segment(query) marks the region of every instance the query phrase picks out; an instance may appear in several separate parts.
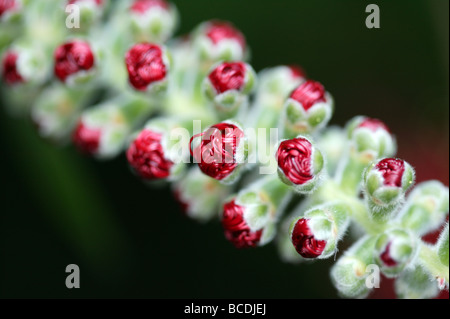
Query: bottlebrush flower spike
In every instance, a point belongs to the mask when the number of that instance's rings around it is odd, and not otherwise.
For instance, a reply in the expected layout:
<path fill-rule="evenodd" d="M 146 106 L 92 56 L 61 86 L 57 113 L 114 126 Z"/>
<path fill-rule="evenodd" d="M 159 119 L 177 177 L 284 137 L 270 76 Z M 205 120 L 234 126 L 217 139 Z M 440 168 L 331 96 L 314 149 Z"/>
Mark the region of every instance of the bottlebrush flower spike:
<path fill-rule="evenodd" d="M 127 159 L 131 167 L 136 174 L 145 181 L 172 181 L 179 178 L 184 171 L 185 165 L 182 161 L 177 160 L 172 151 L 172 147 L 175 143 L 170 138 L 170 131 L 177 126 L 175 121 L 165 118 L 157 118 L 149 121 L 145 126 L 132 140 L 126 153 Z"/>
<path fill-rule="evenodd" d="M 167 89 L 168 80 L 168 76 L 170 65 L 168 56 L 165 48 L 159 45 L 150 43 L 140 43 L 133 46 L 126 54 L 125 61 L 128 72 L 129 80 L 130 84 L 138 91 L 147 91 L 153 94 L 157 94 L 163 92 Z"/>
<path fill-rule="evenodd" d="M 236 248 L 246 248 L 262 246 L 269 242 L 274 238 L 276 229 L 276 222 L 281 204 L 288 194 L 288 188 L 275 178 L 270 176 L 257 182 L 242 190 L 235 196 L 230 197 L 223 206 L 223 211 L 221 219 L 226 239 L 230 241 Z"/>
<path fill-rule="evenodd" d="M 358 116 L 351 120 L 347 126 L 349 138 L 352 142 L 352 149 L 351 151 L 361 156 L 367 164 L 377 159 L 385 157 L 390 157 L 394 155 L 396 151 L 396 143 L 395 138 L 391 133 L 389 129 L 382 121 L 362 116 Z"/>
<path fill-rule="evenodd" d="M 213 68 L 205 79 L 203 85 L 203 89 L 207 98 L 214 105 L 216 113 L 223 119 L 237 117 L 241 117 L 247 109 L 249 95 L 255 87 L 256 75 L 252 67 L 246 63 L 240 62 L 223 62 Z"/>
<path fill-rule="evenodd" d="M 420 183 L 414 188 L 408 196 L 405 204 L 400 211 L 396 222 L 400 223 L 404 229 L 408 229 L 421 236 L 436 230 L 444 223 L 449 211 L 449 189 L 439 181 L 433 180 Z"/>
<path fill-rule="evenodd" d="M 413 168 L 408 163 L 403 160 L 395 158 L 386 158 L 374 163 L 368 167 L 363 176 L 366 195 L 373 213 L 376 213 L 383 208 L 397 206 L 403 202 L 406 191 L 413 185 L 415 178 L 415 173 Z"/>
<path fill-rule="evenodd" d="M 196 49 L 201 59 L 204 60 L 214 62 L 223 61 L 236 61 L 247 60 L 248 51 L 245 36 L 229 22 L 215 20 L 202 23 L 195 33 L 195 39 L 194 41 Z"/>
<path fill-rule="evenodd" d="M 305 194 L 310 193 L 317 187 L 320 180 L 321 173 L 324 166 L 324 159 L 321 152 L 305 137 L 299 136 L 299 137 L 289 140 L 280 141 L 276 154 L 276 158 L 278 165 L 278 174 L 281 180 L 286 184 L 293 187 L 297 192 Z"/>
<path fill-rule="evenodd" d="M 221 203 L 229 193 L 229 187 L 226 186 L 202 173 L 198 167 L 194 167 L 189 170 L 187 174 L 173 184 L 173 192 L 176 199 L 180 204 L 185 214 L 191 218 L 201 222 L 207 222 L 214 218 L 219 216 L 219 208 Z"/>
<path fill-rule="evenodd" d="M 150 42 L 163 43 L 173 35 L 178 24 L 178 13 L 175 5 L 164 0 L 134 0 L 129 9 L 130 15 L 131 30 L 136 42 Z"/>
<path fill-rule="evenodd" d="M 284 127 L 284 136 L 287 138 L 292 138 L 299 134 L 309 134 L 318 130 L 327 125 L 333 114 L 334 104 L 332 97 L 325 89 L 321 83 L 312 80 L 308 80 L 294 89 L 286 101 L 282 115 L 281 122 Z"/>
<path fill-rule="evenodd" d="M 226 121 L 221 123 L 213 125 L 202 133 L 191 138 L 190 147 L 194 159 L 203 173 L 225 184 L 232 184 L 239 176 L 240 171 L 244 165 L 248 155 L 246 144 L 246 139 L 243 131 L 238 123 L 231 121 Z M 198 141 L 197 137 L 201 137 L 200 141 Z M 194 141 L 196 145 L 191 145 Z"/>
<path fill-rule="evenodd" d="M 295 249 L 303 258 L 312 259 L 325 259 L 335 254 L 337 248 L 337 244 L 347 229 L 349 222 L 348 209 L 345 205 L 335 203 L 331 204 L 326 204 L 312 208 L 306 212 L 303 217 L 297 218 L 292 222 L 290 229 L 290 237 Z"/>
<path fill-rule="evenodd" d="M 411 234 L 404 230 L 400 229 L 392 229 L 379 236 L 375 245 L 375 260 L 383 274 L 388 277 L 395 277 L 403 271 L 408 265 L 412 265 L 415 261 L 418 251 L 418 244 L 415 238 Z"/>
<path fill-rule="evenodd" d="M 67 42 L 59 46 L 54 53 L 54 74 L 60 81 L 69 85 L 70 86 L 86 83 L 90 81 L 95 73 L 95 57 L 91 46 L 88 42 L 77 40 Z"/>

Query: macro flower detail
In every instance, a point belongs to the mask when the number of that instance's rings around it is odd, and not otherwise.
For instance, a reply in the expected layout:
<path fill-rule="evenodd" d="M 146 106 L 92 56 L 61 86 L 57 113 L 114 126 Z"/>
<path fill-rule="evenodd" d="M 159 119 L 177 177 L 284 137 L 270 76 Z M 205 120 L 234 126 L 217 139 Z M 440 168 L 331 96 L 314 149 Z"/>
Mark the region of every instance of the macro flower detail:
<path fill-rule="evenodd" d="M 2 77 L 5 82 L 10 85 L 12 85 L 24 82 L 23 78 L 19 73 L 17 69 L 17 64 L 18 54 L 14 52 L 10 51 L 5 54 L 5 55 L 2 62 Z"/>
<path fill-rule="evenodd" d="M 174 5 L 164 0 L 135 0 L 130 7 L 130 24 L 133 37 L 136 42 L 152 42 L 163 43 L 172 36 L 178 23 L 178 14 Z"/>
<path fill-rule="evenodd" d="M 379 236 L 375 244 L 375 249 L 374 258 L 376 262 L 380 267 L 380 269 L 385 276 L 390 277 L 395 277 L 401 273 L 406 267 L 414 262 L 417 257 L 417 244 L 413 237 L 406 230 L 400 229 L 391 229 Z"/>
<path fill-rule="evenodd" d="M 68 42 L 60 46 L 55 50 L 54 57 L 55 62 L 54 67 L 54 74 L 61 82 L 69 83 L 74 81 L 78 78 L 79 81 L 85 81 L 89 72 L 95 67 L 95 57 L 89 43 L 82 41 L 71 41 L 73 42 Z"/>
<path fill-rule="evenodd" d="M 415 178 L 415 174 L 413 168 L 406 162 L 400 159 L 392 158 L 385 158 L 375 163 L 374 163 L 368 168 L 364 174 L 364 182 L 367 200 L 372 210 L 380 215 L 384 215 L 386 213 L 380 212 L 384 209 L 393 210 L 392 206 L 397 205 L 402 201 L 407 190 L 413 185 Z"/>
<path fill-rule="evenodd" d="M 385 186 L 400 187 L 402 186 L 402 178 L 405 171 L 405 163 L 403 160 L 391 158 L 387 158 L 389 159 L 384 159 L 380 161 L 376 164 L 375 169 L 380 172 L 383 178 L 383 183 Z"/>
<path fill-rule="evenodd" d="M 321 83 L 311 80 L 307 80 L 294 89 L 286 101 L 282 115 L 282 122 L 285 126 L 284 133 L 285 137 L 294 137 L 299 134 L 307 134 L 321 129 L 328 123 L 332 115 L 334 107 L 334 103 L 330 94 L 325 91 L 325 89 Z"/>
<path fill-rule="evenodd" d="M 203 173 L 217 180 L 226 182 L 237 173 L 238 168 L 243 165 L 242 158 L 243 155 L 241 151 L 244 143 L 244 132 L 236 125 L 224 122 L 212 126 L 203 133 L 191 138 L 191 145 L 194 138 L 201 136 L 201 140 L 199 144 L 193 151 L 191 146 L 191 151 L 196 162 Z"/>
<path fill-rule="evenodd" d="M 223 93 L 230 90 L 239 90 L 243 87 L 244 83 L 245 71 L 245 67 L 244 63 L 239 62 L 229 63 L 227 62 L 220 65 L 213 70 L 209 75 L 209 79 L 212 85 L 217 93 Z"/>
<path fill-rule="evenodd" d="M 233 200 L 224 205 L 223 215 L 222 220 L 222 225 L 224 229 L 226 239 L 228 240 L 236 246 L 236 248 L 246 248 L 253 247 L 257 246 L 261 238 L 262 230 L 252 231 L 244 219 L 244 213 L 245 209 L 243 206 L 237 205 L 235 201 Z"/>
<path fill-rule="evenodd" d="M 326 101 L 325 92 L 323 85 L 318 82 L 313 81 L 309 80 L 303 84 L 293 91 L 290 97 L 294 100 L 301 104 L 304 110 L 304 111 L 308 111 L 311 107 L 317 103 L 324 102 Z"/>
<path fill-rule="evenodd" d="M 316 240 L 311 230 L 308 225 L 309 220 L 302 218 L 296 222 L 291 235 L 292 241 L 295 248 L 300 255 L 305 258 L 316 258 L 321 255 L 326 245 L 326 241 L 322 240 Z"/>
<path fill-rule="evenodd" d="M 168 69 L 167 61 L 165 61 L 163 50 L 159 45 L 148 43 L 141 43 L 133 46 L 127 53 L 125 59 L 127 70 L 128 70 L 129 80 L 131 84 L 136 90 L 145 91 L 153 87 L 157 84 L 161 84 L 165 82 Z"/>
<path fill-rule="evenodd" d="M 101 134 L 101 130 L 96 128 L 91 128 L 87 126 L 82 122 L 79 122 L 74 132 L 73 137 L 73 142 L 76 147 L 82 152 L 91 155 L 95 154 L 98 150 L 100 142 Z"/>
<path fill-rule="evenodd" d="M 369 118 L 365 118 L 361 120 L 357 127 L 360 128 L 366 128 L 372 131 L 373 132 L 377 132 L 378 129 L 383 130 L 387 132 L 390 132 L 389 128 L 386 125 L 386 124 L 381 121 L 377 119 Z"/>
<path fill-rule="evenodd" d="M 215 62 L 220 61 L 246 60 L 247 52 L 247 46 L 245 36 L 234 26 L 229 22 L 213 20 L 213 21 L 205 22 L 199 26 L 196 35 L 195 45 L 201 58 L 206 60 Z"/>
<path fill-rule="evenodd" d="M 103 5 L 103 0 L 69 0 L 68 3 L 70 5 L 74 4 L 89 3 L 93 3 L 94 5 L 99 6 Z"/>
<path fill-rule="evenodd" d="M 132 167 L 138 174 L 141 178 L 152 180 L 167 178 L 170 174 L 170 169 L 173 165 L 173 162 L 165 158 L 163 149 L 161 142 L 162 134 L 145 129 L 139 133 L 137 138 L 132 142 L 127 151 L 127 157 L 128 161 Z"/>
<path fill-rule="evenodd" d="M 208 100 L 212 102 L 215 111 L 218 116 L 223 119 L 232 118 L 241 118 L 245 115 L 249 101 L 249 95 L 254 89 L 256 78 L 256 74 L 251 66 L 242 62 L 223 62 L 213 68 L 203 83 L 203 90 Z"/>
<path fill-rule="evenodd" d="M 278 172 L 281 180 L 287 184 L 294 187 L 298 192 L 305 193 L 311 192 L 317 185 L 318 180 L 323 167 L 323 157 L 320 151 L 315 148 L 308 139 L 302 137 L 298 137 L 290 140 L 285 140 L 280 143 L 276 154 L 276 158 L 278 165 Z"/>

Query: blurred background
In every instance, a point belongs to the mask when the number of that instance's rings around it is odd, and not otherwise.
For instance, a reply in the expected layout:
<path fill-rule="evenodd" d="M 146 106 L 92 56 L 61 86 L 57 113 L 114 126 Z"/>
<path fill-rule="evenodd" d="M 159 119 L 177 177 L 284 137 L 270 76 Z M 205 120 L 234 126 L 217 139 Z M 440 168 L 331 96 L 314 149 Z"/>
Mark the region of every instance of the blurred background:
<path fill-rule="evenodd" d="M 113 161 L 101 162 L 80 155 L 73 147 L 59 148 L 41 139 L 28 119 L 12 117 L 5 112 L 5 100 L 0 98 L 1 201 L 0 210 L 0 298 L 110 298 L 333 298 L 338 297 L 329 279 L 330 260 L 298 265 L 282 264 L 273 244 L 254 250 L 236 250 L 224 237 L 219 221 L 202 225 L 188 219 L 181 213 L 168 188 L 152 189 L 145 186 L 128 171 L 124 154 Z M 449 93 L 449 2 L 444 0 L 402 1 L 303 1 L 173 0 L 180 12 L 181 24 L 178 34 L 187 33 L 202 21 L 214 18 L 229 20 L 244 32 L 252 49 L 252 64 L 256 70 L 280 64 L 297 64 L 303 67 L 310 78 L 320 81 L 335 98 L 336 110 L 332 123 L 341 125 L 354 116 L 360 114 L 379 118 L 385 121 L 398 138 L 399 156 L 407 160 L 416 168 L 418 181 L 437 179 L 449 185 Z M 74 262 L 81 270 L 81 289 L 67 289 L 65 285 L 65 267 Z M 368 3 L 377 3 L 381 11 L 381 29 L 366 29 L 366 9 Z M 371 298 L 393 298 L 392 282 L 383 279 L 381 286 Z M 426 240 L 433 241 L 437 235 L 431 234 Z"/>

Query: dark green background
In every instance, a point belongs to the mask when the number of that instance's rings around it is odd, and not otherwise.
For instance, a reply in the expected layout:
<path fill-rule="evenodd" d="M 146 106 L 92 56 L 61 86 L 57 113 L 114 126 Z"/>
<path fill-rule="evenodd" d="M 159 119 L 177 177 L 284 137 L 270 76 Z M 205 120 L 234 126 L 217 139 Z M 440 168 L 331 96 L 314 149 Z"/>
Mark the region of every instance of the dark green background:
<path fill-rule="evenodd" d="M 1 184 L 0 219 L 0 298 L 96 297 L 205 298 L 332 298 L 337 296 L 329 280 L 328 270 L 333 260 L 297 266 L 282 264 L 273 245 L 259 249 L 238 251 L 226 242 L 218 221 L 203 226 L 183 217 L 167 189 L 156 190 L 145 187 L 128 170 L 124 156 L 108 162 L 99 162 L 81 156 L 70 147 L 62 149 L 41 140 L 28 120 L 10 117 L 2 108 L 0 115 Z M 418 170 L 418 180 L 436 178 L 448 183 L 448 1 L 356 1 L 176 0 L 182 18 L 179 34 L 188 32 L 204 19 L 218 18 L 231 21 L 244 32 L 252 49 L 252 64 L 256 70 L 279 64 L 301 64 L 310 77 L 323 83 L 336 99 L 336 113 L 332 123 L 342 125 L 353 116 L 363 114 L 383 119 L 398 137 L 400 155 L 412 163 Z M 73 262 L 81 267 L 81 289 L 68 290 L 65 286 L 65 266 Z M 377 3 L 381 10 L 381 29 L 367 29 L 365 8 L 368 3 Z M 375 297 L 391 297 L 392 293 L 385 289 Z"/>

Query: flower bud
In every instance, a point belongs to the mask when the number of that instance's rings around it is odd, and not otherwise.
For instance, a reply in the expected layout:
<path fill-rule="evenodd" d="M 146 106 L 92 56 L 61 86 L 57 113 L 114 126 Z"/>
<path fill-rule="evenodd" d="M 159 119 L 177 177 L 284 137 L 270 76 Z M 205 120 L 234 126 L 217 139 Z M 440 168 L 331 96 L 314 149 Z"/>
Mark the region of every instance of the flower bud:
<path fill-rule="evenodd" d="M 175 5 L 164 0 L 134 0 L 133 4 L 129 7 L 131 28 L 132 33 L 136 42 L 151 42 L 162 43 L 169 39 L 173 34 L 178 23 L 178 13 Z"/>
<path fill-rule="evenodd" d="M 173 146 L 176 141 L 170 139 L 170 133 L 173 128 L 178 127 L 175 121 L 165 118 L 157 118 L 149 121 L 141 131 L 132 140 L 126 153 L 127 159 L 134 172 L 141 178 L 146 181 L 172 181 L 178 179 L 183 173 L 185 168 L 185 164 L 177 159 L 177 155 L 173 151 Z"/>
<path fill-rule="evenodd" d="M 0 3 L 0 23 L 7 22 L 14 20 L 20 15 L 21 11 L 23 5 L 21 0 L 1 0 Z"/>
<path fill-rule="evenodd" d="M 217 114 L 223 119 L 235 117 L 238 113 L 242 114 L 246 111 L 248 103 L 248 97 L 255 86 L 256 74 L 251 66 L 242 62 L 224 62 L 212 68 L 212 69 L 203 82 L 203 89 L 207 98 L 213 103 Z"/>
<path fill-rule="evenodd" d="M 31 111 L 32 118 L 38 129 L 41 136 L 56 142 L 65 142 L 74 128 L 82 110 L 91 96 L 90 92 L 84 92 L 84 94 L 80 94 L 79 91 L 73 91 L 62 85 L 56 84 L 43 90 L 40 95 L 33 104 Z"/>
<path fill-rule="evenodd" d="M 48 79 L 50 66 L 48 60 L 40 46 L 34 44 L 23 43 L 15 45 L 7 51 L 4 54 L 1 65 L 1 72 L 3 81 L 11 86 L 28 83 L 35 85 L 39 85 L 43 83 Z"/>
<path fill-rule="evenodd" d="M 255 96 L 255 100 L 250 120 L 252 127 L 277 128 L 279 123 L 279 115 L 282 111 L 284 103 L 292 91 L 301 84 L 306 81 L 306 76 L 304 72 L 300 67 L 294 66 L 285 66 L 284 65 L 265 69 L 258 73 L 258 84 Z"/>
<path fill-rule="evenodd" d="M 107 101 L 99 105 L 91 107 L 83 112 L 73 133 L 72 138 L 76 147 L 82 152 L 100 159 L 109 159 L 114 157 L 120 153 L 125 146 L 127 138 L 131 132 L 142 120 L 148 116 L 151 109 L 148 105 L 148 102 L 138 97 L 122 95 L 117 98 Z"/>
<path fill-rule="evenodd" d="M 54 53 L 54 58 L 55 62 L 54 67 L 54 75 L 62 82 L 72 86 L 86 83 L 92 80 L 95 73 L 95 57 L 92 49 L 89 43 L 82 41 L 76 40 L 65 43 L 57 48 Z"/>
<path fill-rule="evenodd" d="M 417 265 L 414 267 L 408 268 L 399 275 L 395 282 L 395 289 L 396 293 L 399 298 L 408 299 L 428 299 L 436 297 L 439 293 L 438 286 L 429 273 L 424 270 L 422 266 Z"/>
<path fill-rule="evenodd" d="M 191 138 L 190 145 L 191 153 L 202 172 L 207 175 L 226 184 L 230 184 L 236 181 L 245 162 L 248 157 L 247 141 L 242 129 L 237 123 L 230 121 L 226 121 L 212 126 L 202 133 Z M 192 143 L 198 136 L 202 137 L 200 142 L 194 141 L 197 145 L 193 148 Z"/>
<path fill-rule="evenodd" d="M 95 23 L 99 21 L 103 12 L 105 5 L 106 0 L 67 0 L 67 6 L 74 5 L 78 6 L 80 18 L 79 27 L 70 29 L 70 30 L 77 31 L 88 31 Z"/>
<path fill-rule="evenodd" d="M 177 200 L 181 205 L 185 214 L 191 218 L 203 222 L 209 221 L 215 217 L 218 217 L 220 203 L 227 195 L 228 191 L 228 187 L 202 173 L 198 167 L 194 167 L 187 172 L 187 174 L 173 184 L 173 191 Z"/>
<path fill-rule="evenodd" d="M 265 245 L 274 238 L 276 230 L 275 226 L 281 203 L 288 194 L 288 188 L 277 180 L 269 176 L 240 191 L 239 194 L 231 198 L 223 205 L 222 222 L 226 238 L 237 248 L 245 248 L 261 246 Z"/>
<path fill-rule="evenodd" d="M 388 127 L 382 122 L 376 119 L 360 116 L 358 116 L 349 122 L 347 129 L 352 145 L 352 149 L 351 151 L 360 156 L 362 162 L 369 163 L 377 159 L 385 157 L 390 157 L 394 155 L 396 151 L 396 143 L 395 138 L 391 133 Z"/>
<path fill-rule="evenodd" d="M 416 239 L 409 233 L 400 229 L 393 229 L 384 233 L 379 236 L 375 245 L 375 260 L 383 274 L 388 277 L 395 277 L 399 274 L 409 265 L 413 264 L 417 256 L 418 250 L 417 248 L 419 244 Z"/>
<path fill-rule="evenodd" d="M 289 229 L 290 229 L 291 222 L 295 217 L 289 217 L 284 219 L 281 223 L 276 239 L 277 249 L 280 257 L 283 262 L 295 264 L 301 263 L 301 262 L 306 260 L 297 252 L 292 242 Z"/>
<path fill-rule="evenodd" d="M 307 138 L 299 136 L 299 137 L 289 140 L 285 140 L 280 143 L 277 150 L 276 157 L 278 165 L 278 174 L 281 180 L 286 184 L 293 187 L 298 193 L 311 193 L 318 185 L 324 165 L 324 160 L 321 153 Z"/>
<path fill-rule="evenodd" d="M 326 204 L 312 208 L 305 213 L 304 216 L 296 219 L 292 222 L 290 229 L 290 238 L 296 250 L 303 258 L 312 259 L 325 259 L 335 254 L 337 250 L 337 244 L 347 229 L 349 223 L 349 219 L 347 211 L 347 207 L 341 204 Z"/>
<path fill-rule="evenodd" d="M 373 213 L 377 213 L 385 208 L 390 207 L 394 208 L 403 202 L 405 193 L 413 185 L 415 178 L 415 173 L 413 168 L 406 162 L 400 159 L 392 158 L 386 158 L 374 163 L 368 167 L 363 176 L 366 195 L 368 197 L 369 205 Z"/>
<path fill-rule="evenodd" d="M 330 119 L 333 113 L 334 105 L 332 97 L 319 82 L 308 80 L 295 89 L 285 103 L 281 122 L 284 126 L 284 134 L 286 138 L 293 137 L 299 134 L 309 134 L 326 126 Z"/>
<path fill-rule="evenodd" d="M 201 24 L 195 33 L 194 45 L 199 55 L 201 60 L 213 62 L 221 61 L 246 60 L 248 50 L 244 35 L 229 22 L 217 21 L 209 21 Z"/>
<path fill-rule="evenodd" d="M 331 280 L 341 296 L 348 298 L 364 298 L 369 294 L 372 287 L 367 284 L 367 280 L 372 284 L 368 277 L 371 274 L 369 266 L 374 263 L 373 255 L 376 238 L 369 236 L 365 236 L 352 245 L 338 260 L 333 266 L 331 270 Z M 377 276 L 373 272 L 372 276 Z M 380 278 L 374 278 L 375 280 Z"/>
<path fill-rule="evenodd" d="M 399 213 L 398 221 L 403 227 L 412 231 L 418 235 L 421 236 L 438 229 L 446 219 L 449 209 L 449 192 L 448 188 L 438 181 L 426 181 L 417 185 L 408 196 L 405 204 Z"/>
<path fill-rule="evenodd" d="M 168 83 L 168 74 L 170 66 L 169 59 L 166 49 L 160 45 L 148 43 L 140 43 L 135 45 L 126 53 L 125 60 L 128 72 L 130 84 L 138 91 L 147 91 L 153 94 L 155 94 L 166 91 Z"/>

